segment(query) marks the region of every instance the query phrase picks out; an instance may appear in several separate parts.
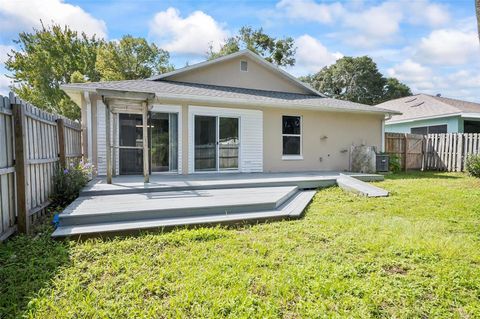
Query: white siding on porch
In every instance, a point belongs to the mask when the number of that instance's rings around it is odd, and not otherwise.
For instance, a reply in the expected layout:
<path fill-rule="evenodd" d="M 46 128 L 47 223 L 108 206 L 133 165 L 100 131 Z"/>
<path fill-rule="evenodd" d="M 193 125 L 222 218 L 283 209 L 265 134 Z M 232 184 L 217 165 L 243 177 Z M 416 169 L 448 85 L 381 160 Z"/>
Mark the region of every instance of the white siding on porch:
<path fill-rule="evenodd" d="M 189 149 L 188 173 L 194 173 L 194 116 L 199 115 L 233 117 L 240 117 L 240 138 L 239 169 L 240 172 L 263 172 L 263 112 L 259 110 L 254 110 L 210 107 L 194 106 L 189 106 L 189 131 L 188 141 Z"/>
<path fill-rule="evenodd" d="M 99 100 L 97 103 L 97 160 L 97 174 L 101 176 L 106 175 L 106 134 L 105 111 L 105 106 L 103 102 Z M 119 173 L 119 153 L 118 149 L 115 149 L 116 155 L 116 162 L 114 168 L 118 176 Z M 113 117 L 116 116 L 117 118 L 117 124 L 118 122 L 118 114 L 111 114 L 111 126 L 110 124 L 112 141 L 111 142 L 113 146 L 113 134 L 115 134 L 113 131 Z M 119 134 L 117 126 L 117 143 L 119 140 Z"/>

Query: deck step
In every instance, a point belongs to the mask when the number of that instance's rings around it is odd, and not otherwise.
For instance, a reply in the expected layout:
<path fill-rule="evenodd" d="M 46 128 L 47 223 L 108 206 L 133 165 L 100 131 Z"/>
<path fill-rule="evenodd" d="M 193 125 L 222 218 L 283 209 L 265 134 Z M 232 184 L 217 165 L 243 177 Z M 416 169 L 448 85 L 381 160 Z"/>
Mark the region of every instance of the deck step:
<path fill-rule="evenodd" d="M 340 175 L 337 179 L 337 183 L 339 187 L 346 191 L 355 193 L 363 196 L 370 197 L 385 197 L 389 195 L 388 191 L 378 187 L 362 181 L 356 178 L 344 174 L 340 174 Z"/>
<path fill-rule="evenodd" d="M 226 224 L 251 223 L 275 220 L 299 218 L 306 207 L 312 199 L 315 193 L 312 189 L 307 191 L 296 191 L 290 198 L 275 209 L 269 210 L 218 214 L 214 215 L 210 214 L 203 215 L 161 218 L 142 220 L 116 221 L 101 223 L 61 226 L 56 229 L 51 236 L 56 238 L 67 237 L 90 236 L 100 234 L 122 233 L 142 230 L 157 229 L 169 229 L 181 226 L 196 226 Z"/>
<path fill-rule="evenodd" d="M 135 221 L 162 218 L 191 217 L 201 215 L 216 215 L 238 213 L 254 211 L 264 211 L 275 210 L 297 192 L 298 188 L 294 186 L 287 187 L 250 188 L 234 189 L 222 189 L 198 191 L 184 191 L 149 193 L 98 196 L 90 197 L 78 197 L 59 217 L 59 225 L 64 226 L 101 223 L 116 221 Z"/>

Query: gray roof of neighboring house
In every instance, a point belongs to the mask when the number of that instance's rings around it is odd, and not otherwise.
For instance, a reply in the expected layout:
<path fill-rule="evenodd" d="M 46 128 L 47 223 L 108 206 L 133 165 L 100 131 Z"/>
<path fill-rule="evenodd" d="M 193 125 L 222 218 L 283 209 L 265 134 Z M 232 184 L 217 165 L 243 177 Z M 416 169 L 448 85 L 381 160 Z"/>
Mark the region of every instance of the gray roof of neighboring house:
<path fill-rule="evenodd" d="M 251 105 L 255 103 L 259 106 L 281 106 L 285 107 L 290 106 L 294 107 L 296 106 L 321 110 L 364 112 L 391 113 L 399 113 L 379 107 L 367 105 L 324 97 L 312 94 L 302 94 L 231 87 L 189 83 L 160 80 L 155 81 L 151 80 L 125 80 L 123 81 L 95 82 L 89 83 L 79 83 L 62 85 L 61 88 L 67 91 L 85 91 L 108 90 L 147 93 L 154 93 L 159 98 L 184 98 L 194 101 L 202 99 L 212 101 L 228 101 L 240 104 L 244 103 Z"/>
<path fill-rule="evenodd" d="M 429 95 L 427 94 L 419 94 L 411 96 L 405 97 L 385 102 L 377 105 L 379 107 L 401 112 L 403 114 L 394 116 L 386 123 L 392 123 L 417 119 L 424 119 L 441 117 L 453 115 L 458 115 L 467 113 L 480 113 L 480 103 L 471 102 L 455 99 Z"/>

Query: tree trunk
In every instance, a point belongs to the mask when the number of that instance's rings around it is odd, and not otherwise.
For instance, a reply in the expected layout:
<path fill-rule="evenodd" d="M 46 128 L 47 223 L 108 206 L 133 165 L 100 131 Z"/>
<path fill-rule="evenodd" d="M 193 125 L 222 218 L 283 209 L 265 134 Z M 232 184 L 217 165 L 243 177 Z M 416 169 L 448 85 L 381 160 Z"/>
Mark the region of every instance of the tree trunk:
<path fill-rule="evenodd" d="M 475 2 L 476 4 L 476 8 L 477 24 L 478 30 L 479 42 L 480 40 L 480 0 L 476 0 Z"/>

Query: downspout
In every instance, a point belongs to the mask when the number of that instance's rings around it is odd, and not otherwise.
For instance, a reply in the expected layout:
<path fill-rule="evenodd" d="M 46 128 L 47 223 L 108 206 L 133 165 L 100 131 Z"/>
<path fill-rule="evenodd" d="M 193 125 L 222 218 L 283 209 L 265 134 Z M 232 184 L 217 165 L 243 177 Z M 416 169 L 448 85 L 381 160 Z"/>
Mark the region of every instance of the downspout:
<path fill-rule="evenodd" d="M 391 120 L 392 116 L 390 113 L 387 113 L 383 120 L 382 118 L 381 131 L 381 151 L 382 153 L 385 152 L 385 121 Z"/>

